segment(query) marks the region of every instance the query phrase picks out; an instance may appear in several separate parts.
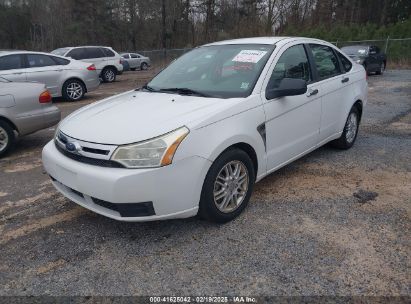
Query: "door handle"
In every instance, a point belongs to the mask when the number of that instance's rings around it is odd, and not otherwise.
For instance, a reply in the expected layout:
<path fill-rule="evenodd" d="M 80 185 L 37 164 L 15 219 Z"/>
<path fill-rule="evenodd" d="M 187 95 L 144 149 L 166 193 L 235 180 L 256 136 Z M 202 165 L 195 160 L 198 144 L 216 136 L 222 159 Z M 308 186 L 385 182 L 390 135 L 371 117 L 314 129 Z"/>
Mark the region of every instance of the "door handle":
<path fill-rule="evenodd" d="M 318 89 L 314 89 L 316 90 L 312 90 L 307 93 L 307 97 L 310 97 L 315 95 L 319 93 Z"/>
<path fill-rule="evenodd" d="M 350 78 L 346 77 L 342 79 L 341 82 L 344 83 L 348 82 L 350 80 L 348 79 Z"/>

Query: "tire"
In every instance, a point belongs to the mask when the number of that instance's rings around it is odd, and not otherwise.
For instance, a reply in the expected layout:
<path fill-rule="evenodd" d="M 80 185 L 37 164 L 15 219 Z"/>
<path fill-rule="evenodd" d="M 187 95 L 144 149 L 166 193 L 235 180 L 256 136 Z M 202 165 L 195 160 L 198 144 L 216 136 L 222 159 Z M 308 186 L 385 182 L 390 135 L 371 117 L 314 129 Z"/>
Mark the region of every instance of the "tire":
<path fill-rule="evenodd" d="M 334 147 L 345 150 L 351 148 L 354 144 L 358 134 L 360 119 L 360 113 L 357 107 L 355 105 L 351 110 L 347 118 L 346 123 L 344 127 L 343 134 L 342 132 L 341 137 L 331 142 Z"/>
<path fill-rule="evenodd" d="M 81 100 L 84 97 L 86 90 L 84 83 L 79 80 L 75 79 L 70 79 L 65 82 L 62 89 L 62 95 L 64 99 L 73 102 Z"/>
<path fill-rule="evenodd" d="M 378 75 L 382 75 L 384 72 L 385 68 L 385 64 L 382 62 L 380 66 L 378 71 L 375 73 Z"/>
<path fill-rule="evenodd" d="M 7 154 L 12 148 L 14 146 L 15 142 L 15 136 L 13 128 L 6 122 L 2 120 L 0 120 L 0 158 Z"/>
<path fill-rule="evenodd" d="M 104 68 L 101 75 L 103 82 L 107 83 L 111 83 L 115 81 L 116 80 L 116 76 L 117 72 L 115 68 L 109 67 L 105 67 L 107 68 Z"/>
<path fill-rule="evenodd" d="M 208 172 L 203 185 L 199 207 L 199 216 L 202 218 L 212 222 L 223 223 L 230 221 L 237 217 L 246 208 L 253 190 L 255 179 L 255 170 L 252 161 L 245 151 L 238 149 L 230 149 L 219 156 L 213 163 Z M 243 194 L 237 192 L 239 189 Z M 236 177 L 237 173 L 240 176 Z"/>
<path fill-rule="evenodd" d="M 141 70 L 147 70 L 148 68 L 148 64 L 144 62 L 143 62 L 140 67 Z"/>

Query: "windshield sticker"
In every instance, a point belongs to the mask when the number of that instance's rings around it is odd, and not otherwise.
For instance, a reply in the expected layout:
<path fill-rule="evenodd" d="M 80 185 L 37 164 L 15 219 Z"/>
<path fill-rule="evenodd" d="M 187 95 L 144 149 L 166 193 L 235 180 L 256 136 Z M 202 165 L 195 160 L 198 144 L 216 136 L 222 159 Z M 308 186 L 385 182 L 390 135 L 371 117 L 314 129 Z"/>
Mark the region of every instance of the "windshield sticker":
<path fill-rule="evenodd" d="M 249 83 L 247 82 L 242 82 L 241 87 L 239 88 L 244 89 L 248 89 L 249 85 Z"/>
<path fill-rule="evenodd" d="M 232 60 L 232 61 L 237 62 L 241 62 L 258 63 L 259 60 L 264 57 L 264 56 L 267 52 L 268 51 L 252 50 L 241 50 Z"/>

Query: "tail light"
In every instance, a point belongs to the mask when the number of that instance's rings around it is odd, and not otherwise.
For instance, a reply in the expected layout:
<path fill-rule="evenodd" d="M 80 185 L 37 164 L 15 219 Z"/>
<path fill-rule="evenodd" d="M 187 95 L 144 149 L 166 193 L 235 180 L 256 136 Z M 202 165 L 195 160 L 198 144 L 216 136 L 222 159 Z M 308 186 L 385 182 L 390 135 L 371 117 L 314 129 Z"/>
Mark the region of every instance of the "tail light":
<path fill-rule="evenodd" d="M 48 103 L 52 100 L 52 97 L 49 91 L 47 90 L 43 92 L 42 92 L 39 97 L 39 101 L 41 104 Z"/>
<path fill-rule="evenodd" d="M 96 68 L 94 64 L 90 65 L 88 68 L 87 66 L 87 70 L 92 71 L 96 71 Z"/>

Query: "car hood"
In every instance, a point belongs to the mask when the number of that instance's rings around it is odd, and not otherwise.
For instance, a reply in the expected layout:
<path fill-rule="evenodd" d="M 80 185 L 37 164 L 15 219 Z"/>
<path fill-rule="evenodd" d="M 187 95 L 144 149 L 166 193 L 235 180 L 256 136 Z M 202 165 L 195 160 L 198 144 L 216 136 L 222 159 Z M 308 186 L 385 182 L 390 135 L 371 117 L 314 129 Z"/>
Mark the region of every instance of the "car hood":
<path fill-rule="evenodd" d="M 191 128 L 195 127 L 198 123 L 238 101 L 238 99 L 227 99 L 209 98 L 172 94 L 136 91 L 130 91 L 84 107 L 73 113 L 60 123 L 59 129 L 68 136 L 85 141 L 104 144 L 122 145 L 141 141 L 155 137 L 184 126 Z"/>

